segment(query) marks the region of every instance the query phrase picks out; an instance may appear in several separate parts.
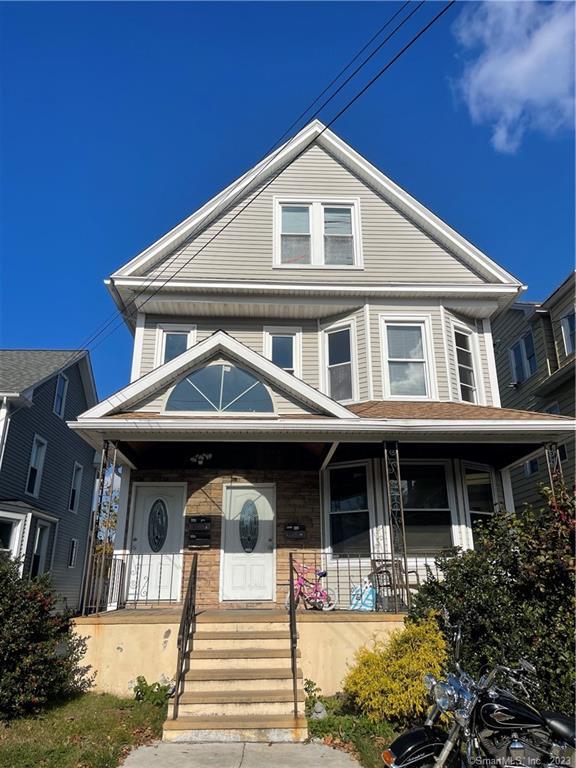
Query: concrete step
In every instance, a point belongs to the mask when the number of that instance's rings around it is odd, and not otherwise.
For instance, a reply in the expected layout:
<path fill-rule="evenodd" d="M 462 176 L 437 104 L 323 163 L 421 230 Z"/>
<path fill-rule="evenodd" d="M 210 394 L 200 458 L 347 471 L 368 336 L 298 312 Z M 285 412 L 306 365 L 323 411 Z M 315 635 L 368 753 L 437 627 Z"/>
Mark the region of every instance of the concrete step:
<path fill-rule="evenodd" d="M 283 715 L 268 715 L 260 717 L 235 717 L 231 716 L 213 717 L 179 717 L 175 720 L 167 720 L 164 724 L 163 737 L 164 741 L 191 742 L 195 741 L 230 742 L 297 742 L 304 741 L 307 737 L 307 727 L 306 718 Z"/>
<path fill-rule="evenodd" d="M 290 668 L 279 668 L 275 667 L 255 670 L 251 668 L 243 669 L 216 668 L 186 671 L 184 679 L 184 692 L 194 692 L 203 694 L 207 692 L 232 693 L 243 691 L 265 691 L 269 690 L 286 691 L 292 690 L 292 673 Z M 297 677 L 302 679 L 302 670 L 297 670 Z"/>
<path fill-rule="evenodd" d="M 282 632 L 289 631 L 289 625 L 288 621 L 273 620 L 267 621 L 259 621 L 249 620 L 243 621 L 235 619 L 233 615 L 225 620 L 213 620 L 202 622 L 196 621 L 195 632 L 204 632 L 215 633 L 221 631 L 244 633 L 245 632 L 265 631 L 270 632 Z M 223 616 L 236 613 L 232 611 L 228 612 L 222 611 Z"/>
<path fill-rule="evenodd" d="M 290 648 L 290 631 L 282 631 L 272 632 L 264 630 L 260 631 L 234 632 L 223 631 L 211 632 L 197 631 L 193 637 L 193 650 L 229 650 L 247 647 L 259 647 L 273 649 Z"/>
<path fill-rule="evenodd" d="M 274 690 L 256 691 L 243 690 L 231 693 L 221 692 L 185 692 L 180 696 L 179 705 L 179 717 L 188 716 L 241 716 L 292 715 L 294 706 L 292 689 L 283 691 Z M 297 697 L 300 709 L 304 711 L 305 694 L 302 690 L 298 690 Z M 170 700 L 167 718 L 171 718 L 173 710 L 173 700 Z"/>
<path fill-rule="evenodd" d="M 289 649 L 272 649 L 244 648 L 242 649 L 220 650 L 193 650 L 189 655 L 189 670 L 198 670 L 215 668 L 218 662 L 223 662 L 228 669 L 267 669 L 273 660 L 274 666 L 278 668 L 291 668 L 291 654 Z"/>

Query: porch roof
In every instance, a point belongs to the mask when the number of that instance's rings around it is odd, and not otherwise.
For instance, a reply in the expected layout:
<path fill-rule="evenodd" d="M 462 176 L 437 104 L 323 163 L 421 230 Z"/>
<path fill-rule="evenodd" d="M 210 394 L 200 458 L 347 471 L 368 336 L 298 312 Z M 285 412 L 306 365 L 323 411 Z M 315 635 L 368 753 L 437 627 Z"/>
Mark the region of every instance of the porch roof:
<path fill-rule="evenodd" d="M 125 441 L 153 441 L 308 442 L 380 442 L 386 440 L 397 440 L 401 442 L 446 443 L 464 443 L 480 441 L 486 443 L 524 443 L 532 446 L 567 439 L 576 432 L 576 420 L 568 417 L 535 412 L 451 402 L 368 401 L 348 406 L 350 418 L 313 414 L 297 414 L 272 418 L 257 416 L 168 415 L 159 413 L 128 412 L 97 418 L 83 418 L 68 424 L 96 447 L 105 439 Z"/>

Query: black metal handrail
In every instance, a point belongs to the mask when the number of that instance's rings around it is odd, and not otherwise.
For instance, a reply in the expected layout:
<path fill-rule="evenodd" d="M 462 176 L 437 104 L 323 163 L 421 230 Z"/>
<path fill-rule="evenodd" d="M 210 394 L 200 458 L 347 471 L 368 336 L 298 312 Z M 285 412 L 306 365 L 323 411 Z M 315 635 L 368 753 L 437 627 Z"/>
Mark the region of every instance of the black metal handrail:
<path fill-rule="evenodd" d="M 177 719 L 178 713 L 179 702 L 184 675 L 184 669 L 190 634 L 194 628 L 196 612 L 196 592 L 197 570 L 197 553 L 193 553 L 190 572 L 185 600 L 183 606 L 177 641 L 178 656 L 174 694 L 173 711 L 172 719 Z"/>
<path fill-rule="evenodd" d="M 293 696 L 294 716 L 298 717 L 298 702 L 297 679 L 297 631 L 296 614 L 295 593 L 294 576 L 295 572 L 293 562 L 293 553 L 289 553 L 289 571 L 290 575 L 289 582 L 289 617 L 290 639 L 291 661 Z"/>

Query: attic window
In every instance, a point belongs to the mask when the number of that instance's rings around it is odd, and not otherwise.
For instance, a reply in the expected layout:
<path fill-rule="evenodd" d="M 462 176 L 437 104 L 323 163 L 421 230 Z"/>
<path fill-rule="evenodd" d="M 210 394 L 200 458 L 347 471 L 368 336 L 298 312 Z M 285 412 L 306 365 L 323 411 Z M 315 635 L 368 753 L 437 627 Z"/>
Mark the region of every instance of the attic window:
<path fill-rule="evenodd" d="M 359 201 L 318 199 L 320 200 L 277 200 L 275 210 L 275 228 L 276 232 L 274 262 L 275 266 L 297 268 L 357 268 L 362 266 L 361 257 L 359 215 Z"/>
<path fill-rule="evenodd" d="M 272 414 L 274 410 L 272 400 L 268 391 L 262 382 L 251 373 L 235 365 L 223 363 L 211 365 L 195 371 L 184 378 L 175 386 L 168 398 L 165 408 L 166 412 L 239 413 L 263 413 Z"/>

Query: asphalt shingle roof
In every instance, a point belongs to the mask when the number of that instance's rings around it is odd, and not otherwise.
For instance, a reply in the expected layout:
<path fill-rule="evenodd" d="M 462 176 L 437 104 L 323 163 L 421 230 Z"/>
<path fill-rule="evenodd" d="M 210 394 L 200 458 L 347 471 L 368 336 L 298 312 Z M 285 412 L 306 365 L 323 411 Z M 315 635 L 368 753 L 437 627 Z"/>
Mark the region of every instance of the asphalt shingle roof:
<path fill-rule="evenodd" d="M 77 350 L 32 350 L 0 349 L 0 393 L 22 393 L 27 389 L 44 380 L 64 366 L 75 355 L 80 358 Z"/>

